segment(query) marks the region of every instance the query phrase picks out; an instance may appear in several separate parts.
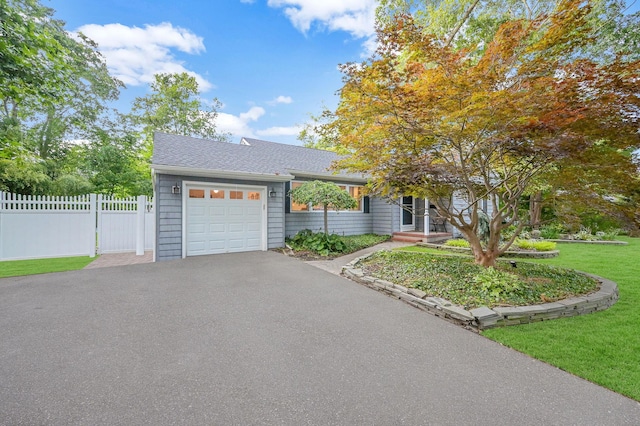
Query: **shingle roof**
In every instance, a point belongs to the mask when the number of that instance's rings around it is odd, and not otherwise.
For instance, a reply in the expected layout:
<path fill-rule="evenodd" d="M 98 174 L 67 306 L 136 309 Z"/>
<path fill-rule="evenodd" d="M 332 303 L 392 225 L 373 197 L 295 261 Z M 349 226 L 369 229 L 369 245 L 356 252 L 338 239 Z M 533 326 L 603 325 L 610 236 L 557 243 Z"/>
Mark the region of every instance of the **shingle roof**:
<path fill-rule="evenodd" d="M 152 161 L 153 165 L 205 170 L 213 172 L 218 171 L 259 174 L 286 175 L 294 174 L 321 175 L 334 174 L 329 168 L 333 162 L 340 157 L 334 152 L 247 138 L 238 144 L 216 141 L 156 132 L 154 136 L 154 145 Z M 360 175 L 339 173 L 335 175 L 343 178 L 362 179 Z"/>

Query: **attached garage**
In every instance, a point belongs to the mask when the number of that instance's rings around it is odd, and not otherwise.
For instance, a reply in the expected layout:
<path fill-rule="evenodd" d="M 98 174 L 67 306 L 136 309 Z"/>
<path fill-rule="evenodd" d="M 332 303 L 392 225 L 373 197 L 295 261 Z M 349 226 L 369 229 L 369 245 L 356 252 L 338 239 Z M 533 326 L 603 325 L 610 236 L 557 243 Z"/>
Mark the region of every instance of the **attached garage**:
<path fill-rule="evenodd" d="M 183 256 L 190 256 L 262 250 L 267 250 L 267 188 L 260 186 L 213 184 L 204 184 L 200 182 L 183 182 L 184 205 L 183 220 Z"/>

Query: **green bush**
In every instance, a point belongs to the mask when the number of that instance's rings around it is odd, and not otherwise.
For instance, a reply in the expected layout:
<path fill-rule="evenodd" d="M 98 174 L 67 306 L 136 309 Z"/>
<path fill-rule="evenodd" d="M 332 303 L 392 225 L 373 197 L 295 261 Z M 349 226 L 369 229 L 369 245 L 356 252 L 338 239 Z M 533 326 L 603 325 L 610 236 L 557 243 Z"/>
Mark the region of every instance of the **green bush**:
<path fill-rule="evenodd" d="M 342 253 L 347 250 L 347 246 L 339 235 L 333 234 L 329 235 L 321 232 L 317 233 L 314 233 L 310 230 L 306 229 L 297 233 L 289 242 L 294 248 L 311 250 L 323 256 L 327 256 L 331 253 Z"/>
<path fill-rule="evenodd" d="M 565 231 L 564 227 L 560 224 L 554 223 L 556 224 L 552 224 L 546 225 L 540 228 L 540 236 L 545 239 L 559 239 L 561 234 Z"/>
<path fill-rule="evenodd" d="M 610 229 L 606 231 L 602 232 L 601 239 L 607 241 L 611 241 L 615 240 L 617 236 L 621 233 L 621 230 L 616 228 L 617 229 Z"/>
<path fill-rule="evenodd" d="M 469 242 L 463 239 L 449 239 L 451 240 L 447 240 L 444 244 L 445 246 L 454 247 L 458 247 L 469 248 L 470 246 Z"/>
<path fill-rule="evenodd" d="M 551 241 L 543 241 L 533 240 L 517 239 L 514 244 L 517 247 L 526 250 L 534 250 L 543 252 L 544 251 L 551 251 L 556 249 L 556 243 Z"/>

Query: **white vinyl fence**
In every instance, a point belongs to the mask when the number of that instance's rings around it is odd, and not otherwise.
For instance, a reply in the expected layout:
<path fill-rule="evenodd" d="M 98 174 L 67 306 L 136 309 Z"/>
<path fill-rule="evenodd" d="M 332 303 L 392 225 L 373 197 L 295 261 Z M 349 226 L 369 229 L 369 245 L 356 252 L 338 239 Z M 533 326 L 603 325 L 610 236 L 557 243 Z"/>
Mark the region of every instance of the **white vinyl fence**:
<path fill-rule="evenodd" d="M 0 192 L 0 260 L 7 260 L 86 255 L 92 257 L 97 253 L 106 253 L 134 251 L 141 255 L 144 251 L 153 249 L 155 234 L 155 220 L 152 203 L 143 196 L 123 199 L 117 199 L 97 194 L 92 194 L 74 197 L 42 196 L 30 196 Z"/>

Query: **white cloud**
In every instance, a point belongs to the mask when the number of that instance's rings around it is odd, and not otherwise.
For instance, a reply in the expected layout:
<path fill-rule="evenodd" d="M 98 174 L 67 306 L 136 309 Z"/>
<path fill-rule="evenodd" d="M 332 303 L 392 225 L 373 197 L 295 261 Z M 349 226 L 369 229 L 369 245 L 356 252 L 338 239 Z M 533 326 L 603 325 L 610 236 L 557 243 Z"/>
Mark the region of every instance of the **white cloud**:
<path fill-rule="evenodd" d="M 99 44 L 99 51 L 104 55 L 107 65 L 114 76 L 118 78 L 128 85 L 135 86 L 144 84 L 153 81 L 153 75 L 159 73 L 175 73 L 186 72 L 197 79 L 200 89 L 205 92 L 211 89 L 213 85 L 200 75 L 185 68 L 182 61 L 176 59 L 172 52 L 173 49 L 189 54 L 198 54 L 205 51 L 203 39 L 187 29 L 175 27 L 170 23 L 166 22 L 156 25 L 146 25 L 142 28 L 133 26 L 129 27 L 118 23 L 102 25 L 92 24 L 81 26 L 78 30 Z"/>
<path fill-rule="evenodd" d="M 374 32 L 376 0 L 268 0 L 268 6 L 275 8 L 283 8 L 285 14 L 296 28 L 305 34 L 315 22 L 331 31 L 345 31 L 357 38 L 370 37 Z"/>
<path fill-rule="evenodd" d="M 294 101 L 293 100 L 290 96 L 283 96 L 281 95 L 276 98 L 266 103 L 270 104 L 268 105 L 285 104 L 290 104 Z"/>
<path fill-rule="evenodd" d="M 256 121 L 266 113 L 263 107 L 253 106 L 249 110 L 238 115 L 238 116 L 222 112 L 219 112 L 216 121 L 217 129 L 221 132 L 227 132 L 236 137 L 256 137 L 256 132 L 250 127 L 250 123 Z"/>
<path fill-rule="evenodd" d="M 263 137 L 280 136 L 297 136 L 303 128 L 300 126 L 291 126 L 289 127 L 272 127 L 262 130 L 256 131 L 256 134 Z"/>

